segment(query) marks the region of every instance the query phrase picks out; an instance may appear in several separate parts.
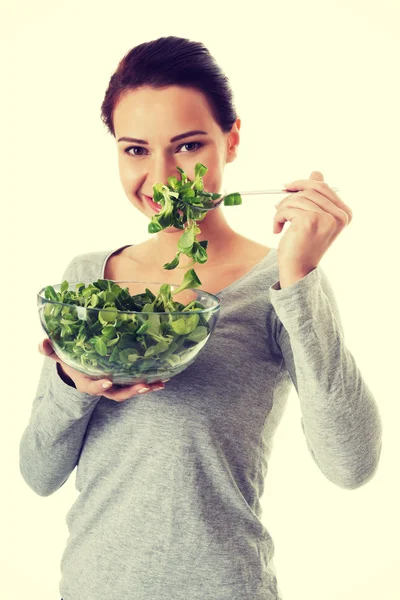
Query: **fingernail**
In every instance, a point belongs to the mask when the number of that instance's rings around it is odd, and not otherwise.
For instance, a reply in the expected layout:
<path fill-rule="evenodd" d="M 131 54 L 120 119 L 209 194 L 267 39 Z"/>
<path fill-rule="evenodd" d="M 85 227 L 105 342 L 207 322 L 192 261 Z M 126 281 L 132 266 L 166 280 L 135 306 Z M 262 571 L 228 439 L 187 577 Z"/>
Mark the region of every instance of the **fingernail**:
<path fill-rule="evenodd" d="M 170 380 L 170 378 L 168 379 L 162 380 L 163 384 L 164 383 Z"/>
<path fill-rule="evenodd" d="M 145 388 L 140 388 L 138 391 L 139 394 L 143 393 L 148 392 L 150 388 L 149 388 L 143 387 Z"/>
<path fill-rule="evenodd" d="M 110 388 L 113 384 L 110 382 L 106 382 L 102 384 L 102 388 L 105 389 L 106 389 Z"/>
<path fill-rule="evenodd" d="M 40 342 L 39 345 L 39 351 L 41 352 L 45 351 L 44 350 L 43 342 Z"/>
<path fill-rule="evenodd" d="M 161 385 L 157 386 L 156 386 L 151 389 L 154 391 L 156 391 L 164 389 L 164 386 L 159 386 Z"/>

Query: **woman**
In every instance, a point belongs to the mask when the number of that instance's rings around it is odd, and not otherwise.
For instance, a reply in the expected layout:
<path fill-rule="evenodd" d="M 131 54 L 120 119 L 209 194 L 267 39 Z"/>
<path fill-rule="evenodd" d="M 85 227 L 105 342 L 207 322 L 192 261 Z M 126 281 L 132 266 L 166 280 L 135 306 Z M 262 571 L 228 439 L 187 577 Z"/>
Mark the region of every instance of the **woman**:
<path fill-rule="evenodd" d="M 332 289 L 318 261 L 351 218 L 351 211 L 323 180 L 322 174 L 314 171 L 310 178 L 287 185 L 292 192 L 278 206 L 273 232 L 279 233 L 287 219 L 292 222 L 276 249 L 261 245 L 232 230 L 220 208 L 210 212 L 202 222 L 198 240 L 208 240 L 208 261 L 195 267 L 204 289 L 221 297 L 221 311 L 218 325 L 206 348 L 192 367 L 168 381 L 147 386 L 149 394 L 141 398 L 141 385 L 105 388 L 106 380 L 94 381 L 69 367 L 56 356 L 48 339 L 43 344 L 44 363 L 30 419 L 20 444 L 21 473 L 31 489 L 44 497 L 60 489 L 77 465 L 76 486 L 80 494 L 66 517 L 70 535 L 61 563 L 60 593 L 65 600 L 179 599 L 202 600 L 276 600 L 281 598 L 273 562 L 274 544 L 262 521 L 260 503 L 274 434 L 293 383 L 297 389 L 302 413 L 301 423 L 311 455 L 320 471 L 333 483 L 349 490 L 365 484 L 376 471 L 381 449 L 381 423 L 376 403 L 345 343 L 341 320 Z M 153 186 L 177 174 L 177 165 L 192 179 L 196 162 L 209 167 L 203 181 L 207 191 L 220 191 L 225 165 L 234 161 L 238 150 L 240 126 L 228 81 L 203 44 L 172 36 L 136 46 L 124 57 L 110 81 L 102 107 L 102 119 L 116 140 L 121 183 L 131 205 L 151 219 L 158 207 L 151 201 Z M 174 258 L 181 230 L 169 227 L 140 244 L 73 257 L 61 279 L 76 281 L 99 279 L 160 281 L 180 284 L 183 271 L 166 271 L 161 266 Z M 181 255 L 180 267 L 188 264 L 190 259 Z"/>

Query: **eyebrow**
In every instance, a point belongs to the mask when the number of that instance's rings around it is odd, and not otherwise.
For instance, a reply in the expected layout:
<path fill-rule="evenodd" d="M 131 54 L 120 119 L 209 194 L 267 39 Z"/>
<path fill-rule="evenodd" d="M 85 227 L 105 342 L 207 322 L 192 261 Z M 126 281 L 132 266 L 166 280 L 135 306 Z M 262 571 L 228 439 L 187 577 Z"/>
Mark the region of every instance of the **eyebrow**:
<path fill-rule="evenodd" d="M 193 130 L 178 135 L 170 139 L 171 143 L 185 138 L 191 136 L 201 134 L 207 135 L 207 132 L 199 130 Z M 148 145 L 148 142 L 145 140 L 129 137 L 122 137 L 118 139 L 118 142 L 124 141 L 129 142 L 139 143 L 141 144 Z"/>

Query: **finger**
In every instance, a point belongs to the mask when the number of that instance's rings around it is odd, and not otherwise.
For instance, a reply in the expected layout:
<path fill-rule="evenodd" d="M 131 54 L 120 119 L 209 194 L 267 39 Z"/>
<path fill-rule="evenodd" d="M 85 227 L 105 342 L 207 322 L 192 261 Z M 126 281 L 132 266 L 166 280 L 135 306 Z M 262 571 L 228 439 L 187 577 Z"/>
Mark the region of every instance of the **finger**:
<path fill-rule="evenodd" d="M 51 341 L 47 338 L 46 338 L 39 343 L 38 348 L 39 352 L 45 356 L 46 356 L 54 360 L 59 361 L 60 360 L 53 348 Z"/>
<path fill-rule="evenodd" d="M 279 205 L 279 209 L 286 207 L 297 207 L 314 212 L 321 212 L 329 214 L 335 218 L 339 223 L 345 226 L 348 225 L 349 219 L 347 212 L 342 210 L 333 202 L 324 196 L 323 196 L 314 190 L 306 190 L 289 196 Z"/>
<path fill-rule="evenodd" d="M 305 212 L 312 213 L 317 213 L 321 214 L 326 215 L 327 213 L 318 207 L 316 204 L 308 202 L 307 200 L 301 200 L 295 204 L 297 205 L 286 205 L 279 209 L 275 215 L 274 220 L 274 228 L 273 226 L 274 234 L 277 225 L 283 225 L 287 221 L 292 221 L 296 217 L 301 217 Z"/>
<path fill-rule="evenodd" d="M 321 172 L 317 171 L 313 171 L 311 174 L 309 179 L 311 180 L 315 180 L 322 181 L 324 180 L 323 174 Z"/>
<path fill-rule="evenodd" d="M 352 211 L 349 206 L 345 204 L 342 200 L 324 181 L 304 180 L 298 180 L 285 185 L 287 190 L 294 191 L 314 190 L 335 204 L 340 209 L 346 213 L 348 218 L 348 224 L 351 222 L 353 215 Z"/>
<path fill-rule="evenodd" d="M 132 398 L 133 396 L 140 395 L 157 391 L 160 389 L 164 389 L 164 384 L 161 382 L 156 382 L 153 384 L 146 384 L 142 383 L 136 384 L 132 386 L 128 386 L 118 387 L 117 385 L 113 385 L 105 393 L 103 389 L 102 395 L 109 399 L 119 402 Z"/>
<path fill-rule="evenodd" d="M 297 218 L 296 223 L 301 222 L 302 217 L 308 219 L 311 214 L 321 213 L 320 221 L 322 228 L 332 230 L 332 223 L 334 223 L 334 217 L 323 211 L 314 205 L 314 210 L 311 210 L 298 207 L 283 207 L 275 216 L 273 224 L 273 233 L 277 234 L 281 232 L 284 226 L 285 222 L 294 222 Z"/>
<path fill-rule="evenodd" d="M 130 398 L 137 394 L 140 388 L 149 388 L 149 391 L 159 391 L 155 388 L 164 388 L 164 382 L 169 381 L 168 379 L 157 381 L 150 385 L 142 383 L 129 386 L 119 386 L 114 384 L 106 378 L 97 380 L 90 377 L 82 373 L 74 371 L 74 382 L 78 391 L 96 396 L 102 395 L 110 399 L 117 401 L 122 401 Z M 46 338 L 39 344 L 38 350 L 42 354 L 48 357 L 62 365 L 63 369 L 67 374 L 68 367 L 58 356 L 54 350 L 50 339 Z M 107 384 L 107 388 L 102 386 Z"/>

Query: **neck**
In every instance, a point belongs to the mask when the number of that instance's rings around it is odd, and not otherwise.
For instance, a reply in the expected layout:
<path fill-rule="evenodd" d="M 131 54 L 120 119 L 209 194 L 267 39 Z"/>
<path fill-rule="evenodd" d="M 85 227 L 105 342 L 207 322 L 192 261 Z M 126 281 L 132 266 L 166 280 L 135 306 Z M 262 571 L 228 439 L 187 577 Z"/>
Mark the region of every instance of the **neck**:
<path fill-rule="evenodd" d="M 224 263 L 231 262 L 230 254 L 233 250 L 234 242 L 239 236 L 229 225 L 221 208 L 217 208 L 209 212 L 203 221 L 198 222 L 198 226 L 202 232 L 195 237 L 198 242 L 206 240 L 208 241 L 207 253 L 208 259 L 204 265 L 210 266 L 220 265 Z M 153 242 L 152 261 L 160 265 L 172 261 L 178 251 L 178 242 L 184 231 L 172 228 L 155 234 Z M 192 262 L 191 258 L 181 252 L 179 266 L 183 269 Z M 202 266 L 197 263 L 191 266 L 196 269 Z"/>

